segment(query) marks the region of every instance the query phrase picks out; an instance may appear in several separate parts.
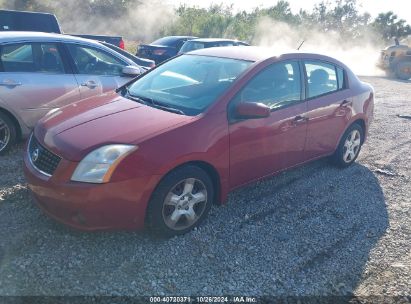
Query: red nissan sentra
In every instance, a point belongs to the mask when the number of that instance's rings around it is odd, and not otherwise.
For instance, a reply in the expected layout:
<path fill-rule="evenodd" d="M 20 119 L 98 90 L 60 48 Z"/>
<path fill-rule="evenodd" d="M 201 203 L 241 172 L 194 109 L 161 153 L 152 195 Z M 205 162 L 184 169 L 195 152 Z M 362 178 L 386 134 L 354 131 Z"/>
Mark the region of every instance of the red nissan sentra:
<path fill-rule="evenodd" d="M 373 87 L 359 80 L 347 66 L 332 58 L 316 54 L 290 53 L 275 56 L 267 50 L 251 47 L 202 49 L 175 58 L 141 76 L 118 91 L 80 101 L 48 114 L 37 125 L 28 143 L 25 159 L 25 172 L 30 189 L 39 206 L 50 216 L 68 225 L 85 230 L 114 229 L 138 229 L 146 226 L 165 235 L 184 234 L 203 220 L 213 203 L 224 202 L 230 191 L 243 185 L 315 159 L 328 156 L 339 166 L 347 167 L 355 161 L 365 140 L 373 114 Z"/>

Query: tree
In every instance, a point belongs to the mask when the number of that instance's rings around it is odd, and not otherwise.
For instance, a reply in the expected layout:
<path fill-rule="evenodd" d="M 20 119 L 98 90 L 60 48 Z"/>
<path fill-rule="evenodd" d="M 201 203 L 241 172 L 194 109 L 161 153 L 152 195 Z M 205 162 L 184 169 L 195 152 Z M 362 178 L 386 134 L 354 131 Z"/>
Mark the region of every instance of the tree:
<path fill-rule="evenodd" d="M 394 38 L 401 38 L 406 37 L 411 34 L 411 29 L 410 25 L 406 24 L 406 21 L 402 19 L 398 19 L 397 15 L 391 11 L 384 13 L 380 13 L 372 24 L 375 30 L 382 36 L 384 40 L 388 41 Z"/>

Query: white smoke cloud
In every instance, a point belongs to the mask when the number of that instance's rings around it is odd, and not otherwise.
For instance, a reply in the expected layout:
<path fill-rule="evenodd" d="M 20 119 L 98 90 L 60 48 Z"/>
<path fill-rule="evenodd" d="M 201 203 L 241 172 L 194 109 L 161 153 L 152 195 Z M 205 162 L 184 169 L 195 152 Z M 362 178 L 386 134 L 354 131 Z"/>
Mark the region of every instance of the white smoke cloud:
<path fill-rule="evenodd" d="M 324 33 L 312 28 L 293 28 L 289 25 L 282 22 L 278 22 L 268 18 L 262 18 L 256 28 L 256 33 L 253 43 L 257 45 L 272 48 L 275 53 L 287 52 L 291 50 L 295 51 L 303 40 L 305 41 L 301 49 L 304 52 L 311 52 L 323 54 L 336 58 L 348 66 L 358 75 L 366 76 L 377 75 L 381 75 L 382 71 L 377 68 L 376 65 L 382 46 L 377 46 L 372 42 L 373 34 L 369 33 L 369 39 L 359 42 L 344 40 L 338 32 L 332 31 Z"/>
<path fill-rule="evenodd" d="M 159 0 L 152 0 L 150 1 L 145 1 L 137 5 L 131 5 L 128 10 L 122 13 L 121 17 L 115 19 L 92 15 L 88 16 L 84 16 L 84 7 L 77 5 L 76 1 L 59 1 L 54 3 L 56 14 L 62 28 L 65 33 L 82 34 L 118 35 L 130 40 L 149 41 L 157 37 L 163 28 L 178 20 L 178 18 L 173 7 Z"/>

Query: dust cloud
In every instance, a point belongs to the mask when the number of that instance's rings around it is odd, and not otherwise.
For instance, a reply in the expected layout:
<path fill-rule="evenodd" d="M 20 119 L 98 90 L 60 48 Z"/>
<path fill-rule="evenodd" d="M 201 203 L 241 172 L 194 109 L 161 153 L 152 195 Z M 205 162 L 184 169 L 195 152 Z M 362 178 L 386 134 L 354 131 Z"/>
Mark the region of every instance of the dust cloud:
<path fill-rule="evenodd" d="M 161 0 L 139 1 L 131 1 L 126 10 L 122 10 L 114 4 L 111 11 L 104 12 L 106 8 L 102 8 L 103 12 L 99 15 L 93 14 L 93 10 L 87 1 L 77 0 L 44 1 L 42 0 L 30 0 L 32 7 L 36 7 L 36 11 L 51 12 L 55 14 L 64 33 L 71 34 L 119 35 L 133 41 L 150 41 L 156 38 L 160 35 L 161 30 L 178 20 L 174 7 Z M 16 0 L 0 0 L 0 9 L 17 9 L 18 5 Z M 103 17 L 105 13 L 108 17 Z M 119 17 L 112 17 L 113 15 Z"/>
<path fill-rule="evenodd" d="M 338 32 L 332 31 L 325 33 L 319 31 L 315 29 L 299 28 L 300 29 L 293 28 L 286 23 L 274 21 L 268 18 L 261 19 L 256 28 L 256 33 L 252 44 L 270 48 L 276 53 L 286 52 L 291 50 L 295 51 L 304 39 L 305 42 L 299 51 L 319 53 L 333 57 L 348 65 L 357 75 L 366 76 L 377 76 L 382 75 L 382 71 L 375 66 L 383 46 L 375 45 L 375 38 L 371 32 L 367 34 L 368 39 L 358 42 L 354 42 L 343 38 Z"/>
<path fill-rule="evenodd" d="M 70 5 L 62 11 L 60 6 L 56 3 L 57 16 L 65 33 L 89 34 L 112 35 L 117 35 L 126 37 L 127 39 L 139 41 L 149 41 L 156 38 L 161 30 L 169 23 L 178 19 L 176 15 L 173 7 L 163 3 L 163 1 L 145 1 L 138 5 L 130 6 L 128 10 L 123 12 L 119 18 L 111 18 L 105 19 L 94 15 L 84 18 L 76 18 L 75 16 L 82 16 L 83 12 L 78 11 L 78 7 Z M 70 14 L 64 13 L 64 11 L 70 11 Z"/>

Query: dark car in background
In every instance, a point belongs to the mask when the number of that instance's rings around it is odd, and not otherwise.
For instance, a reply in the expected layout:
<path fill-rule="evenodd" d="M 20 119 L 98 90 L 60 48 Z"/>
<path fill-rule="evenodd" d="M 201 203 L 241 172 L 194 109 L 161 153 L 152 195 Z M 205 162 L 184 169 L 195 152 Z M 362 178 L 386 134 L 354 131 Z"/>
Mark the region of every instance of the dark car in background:
<path fill-rule="evenodd" d="M 237 46 L 249 46 L 249 44 L 248 43 L 236 40 L 229 39 L 213 38 L 200 38 L 191 40 L 185 42 L 179 52 L 180 53 L 185 53 L 196 50 L 206 48 L 216 47 Z"/>
<path fill-rule="evenodd" d="M 49 13 L 8 10 L 0 10 L 0 31 L 33 31 L 49 33 L 54 33 L 63 34 L 57 19 L 55 15 Z M 89 35 L 89 34 L 71 34 L 69 35 L 110 43 L 124 50 L 124 41 L 122 37 L 118 36 Z"/>
<path fill-rule="evenodd" d="M 142 67 L 148 68 L 152 68 L 155 67 L 155 63 L 154 61 L 149 59 L 143 58 L 138 57 L 112 44 L 104 42 L 100 42 L 100 43 L 109 48 L 117 52 L 131 60 L 137 64 Z"/>
<path fill-rule="evenodd" d="M 172 57 L 176 56 L 185 42 L 189 40 L 198 38 L 199 37 L 187 36 L 168 36 L 159 39 L 147 45 L 139 45 L 137 51 L 136 56 L 149 59 L 154 60 L 156 64 L 158 64 Z"/>

